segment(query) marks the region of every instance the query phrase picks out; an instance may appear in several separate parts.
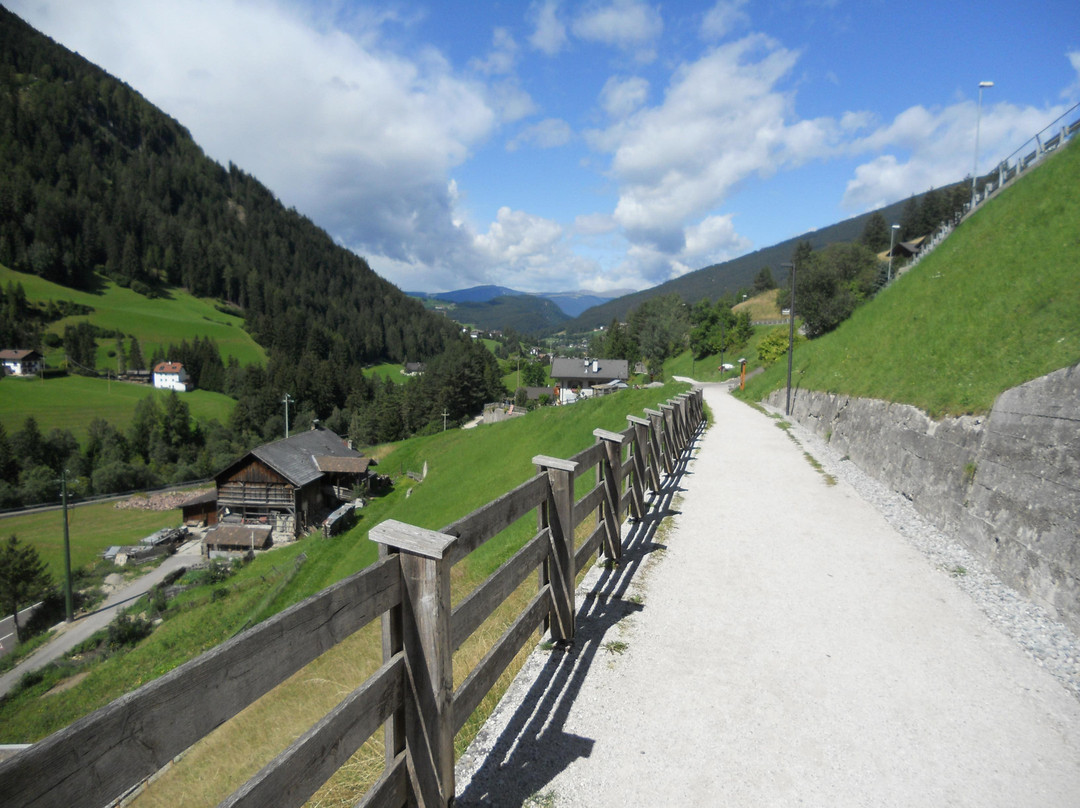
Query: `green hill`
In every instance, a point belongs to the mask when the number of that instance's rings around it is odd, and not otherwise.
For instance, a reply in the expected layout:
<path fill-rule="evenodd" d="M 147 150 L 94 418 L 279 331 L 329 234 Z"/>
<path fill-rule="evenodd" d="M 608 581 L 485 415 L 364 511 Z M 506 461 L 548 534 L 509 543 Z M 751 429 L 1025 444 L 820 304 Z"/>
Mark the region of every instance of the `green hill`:
<path fill-rule="evenodd" d="M 910 403 L 936 416 L 988 412 L 998 393 L 1080 360 L 1080 284 L 1077 280 L 1078 223 L 1080 219 L 1080 148 L 1073 144 L 1059 151 L 969 217 L 939 247 L 830 334 L 800 346 L 794 355 L 793 383 L 803 388 Z M 781 361 L 747 387 L 747 396 L 755 401 L 786 384 L 786 363 Z"/>
<path fill-rule="evenodd" d="M 240 364 L 265 364 L 266 353 L 244 329 L 244 318 L 217 310 L 213 301 L 197 298 L 178 288 L 167 289 L 163 297 L 149 299 L 103 278 L 98 291 L 85 291 L 63 286 L 32 274 L 17 272 L 0 264 L 0 285 L 21 284 L 29 302 L 70 301 L 92 309 L 92 313 L 66 317 L 49 325 L 45 332 L 62 335 L 65 326 L 84 319 L 107 331 L 117 331 L 138 339 L 145 357 L 149 358 L 156 350 L 197 337 L 208 337 L 217 345 L 224 361 L 234 357 Z M 116 368 L 107 355 L 115 340 L 98 339 L 98 368 Z M 49 366 L 58 366 L 63 354 L 62 349 L 51 353 L 48 349 L 43 351 Z"/>
<path fill-rule="evenodd" d="M 69 429 L 80 443 L 84 442 L 90 421 L 99 418 L 125 429 L 133 417 L 137 403 L 146 398 L 156 398 L 160 406 L 169 394 L 146 385 L 79 376 L 44 379 L 46 380 L 5 378 L 0 383 L 0 421 L 9 436 L 21 428 L 27 415 L 33 415 L 42 434 L 54 429 Z M 189 408 L 191 416 L 201 423 L 215 418 L 220 424 L 227 424 L 236 402 L 225 394 L 195 390 L 180 395 Z"/>
<path fill-rule="evenodd" d="M 95 315 L 125 331 L 147 328 L 164 336 L 215 331 L 227 340 L 240 326 L 211 308 L 194 306 L 193 298 L 224 301 L 242 311 L 249 342 L 234 342 L 225 352 L 264 360 L 250 339 L 266 350 L 269 380 L 258 386 L 266 400 L 248 405 L 254 425 L 267 422 L 261 411 L 290 390 L 301 408 L 326 416 L 354 393 L 353 372 L 366 364 L 425 360 L 442 353 L 459 332 L 455 325 L 407 296 L 297 211 L 286 208 L 265 186 L 233 164 L 225 167 L 208 158 L 181 123 L 164 114 L 130 87 L 31 28 L 5 8 L 0 8 L 0 147 L 0 264 L 82 292 L 94 293 L 105 276 L 119 289 L 106 285 L 105 297 L 116 297 L 115 314 L 96 311 Z"/>

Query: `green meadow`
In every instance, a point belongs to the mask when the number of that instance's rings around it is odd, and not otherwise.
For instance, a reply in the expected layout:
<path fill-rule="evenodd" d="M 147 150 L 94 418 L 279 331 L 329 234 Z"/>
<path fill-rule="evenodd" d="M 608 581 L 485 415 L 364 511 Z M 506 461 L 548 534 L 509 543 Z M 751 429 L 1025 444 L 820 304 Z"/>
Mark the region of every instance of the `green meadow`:
<path fill-rule="evenodd" d="M 50 324 L 46 331 L 62 335 L 65 326 L 84 319 L 101 328 L 135 336 L 147 361 L 156 350 L 197 337 L 208 337 L 216 343 L 225 362 L 234 357 L 242 364 L 266 364 L 266 353 L 243 328 L 243 318 L 217 309 L 211 300 L 197 298 L 178 288 L 169 288 L 164 298 L 148 298 L 103 279 L 100 291 L 90 292 L 72 289 L 50 282 L 32 274 L 21 273 L 0 265 L 0 285 L 6 287 L 8 283 L 21 283 L 30 302 L 69 300 L 93 308 L 90 314 L 71 316 Z M 100 339 L 97 360 L 98 368 L 116 368 L 116 361 L 107 354 L 116 347 L 114 339 Z M 45 350 L 49 366 L 58 366 L 63 357 L 63 352 Z"/>
<path fill-rule="evenodd" d="M 987 413 L 1001 392 L 1080 361 L 1080 283 L 1076 280 L 1080 197 L 1075 190 L 1080 179 L 1080 147 L 1071 145 L 1001 192 L 957 228 L 939 247 L 829 334 L 800 345 L 793 357 L 793 386 L 860 397 L 877 398 L 914 405 L 936 416 Z M 756 401 L 786 384 L 786 361 L 781 360 L 747 386 L 747 397 Z"/>
<path fill-rule="evenodd" d="M 120 429 L 126 428 L 139 401 L 154 396 L 160 405 L 170 393 L 147 385 L 76 376 L 42 379 L 0 378 L 0 419 L 9 437 L 21 428 L 27 416 L 33 415 L 43 435 L 53 428 L 69 429 L 80 442 L 86 437 L 88 425 L 96 418 L 102 418 Z M 188 406 L 191 414 L 198 422 L 215 419 L 225 425 L 236 402 L 225 394 L 195 390 L 178 394 Z"/>

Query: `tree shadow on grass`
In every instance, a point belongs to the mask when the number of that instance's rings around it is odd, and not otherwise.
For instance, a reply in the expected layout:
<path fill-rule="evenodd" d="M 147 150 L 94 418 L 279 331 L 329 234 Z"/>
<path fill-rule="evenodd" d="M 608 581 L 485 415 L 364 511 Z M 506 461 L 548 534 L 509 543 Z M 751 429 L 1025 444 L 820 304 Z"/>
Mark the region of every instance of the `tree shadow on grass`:
<path fill-rule="evenodd" d="M 463 777 L 454 806 L 526 806 L 534 795 L 538 795 L 553 778 L 577 760 L 591 755 L 595 740 L 563 731 L 571 708 L 597 658 L 618 651 L 610 631 L 624 618 L 645 608 L 627 597 L 627 590 L 653 551 L 667 549 L 657 541 L 657 532 L 664 518 L 679 513 L 671 508 L 674 497 L 686 489 L 679 487 L 700 436 L 700 430 L 664 481 L 661 490 L 652 494 L 645 517 L 624 527 L 623 554 L 619 565 L 604 564 L 594 584 L 584 594 L 579 587 L 575 639 L 572 643 L 535 651 L 516 681 L 459 764 L 459 770 L 472 770 L 471 777 Z M 515 694 L 518 689 L 528 689 L 519 697 Z"/>

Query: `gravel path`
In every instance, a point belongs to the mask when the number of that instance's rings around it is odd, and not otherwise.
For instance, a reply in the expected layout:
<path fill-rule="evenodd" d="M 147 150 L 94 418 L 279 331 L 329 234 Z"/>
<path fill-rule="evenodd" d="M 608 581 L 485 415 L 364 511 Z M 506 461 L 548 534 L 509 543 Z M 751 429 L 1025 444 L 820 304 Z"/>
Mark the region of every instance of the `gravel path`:
<path fill-rule="evenodd" d="M 708 386 L 705 394 L 718 423 L 700 439 L 696 456 L 655 503 L 654 516 L 631 528 L 623 567 L 591 570 L 579 593 L 580 630 L 573 648 L 536 651 L 457 768 L 458 806 L 788 806 L 1068 806 L 1080 804 L 1080 709 L 1076 636 L 996 581 L 959 547 L 925 525 L 906 501 L 881 489 L 801 429 L 777 430 L 777 421 Z M 822 464 L 820 472 L 806 460 L 805 451 Z"/>

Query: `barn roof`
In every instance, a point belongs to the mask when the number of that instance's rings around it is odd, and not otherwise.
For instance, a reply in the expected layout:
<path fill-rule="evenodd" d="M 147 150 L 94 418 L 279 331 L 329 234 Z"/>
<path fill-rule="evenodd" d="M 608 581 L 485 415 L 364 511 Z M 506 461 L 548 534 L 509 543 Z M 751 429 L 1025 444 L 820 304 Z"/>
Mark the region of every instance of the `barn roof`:
<path fill-rule="evenodd" d="M 242 549 L 256 548 L 264 549 L 269 543 L 272 528 L 265 526 L 241 525 L 221 525 L 210 531 L 204 536 L 204 545 L 216 547 L 232 547 Z"/>
<path fill-rule="evenodd" d="M 330 430 L 316 428 L 256 448 L 249 453 L 276 471 L 297 487 L 305 486 L 328 472 L 362 473 L 368 466 L 356 461 L 368 461 L 360 453 L 348 447 L 342 439 Z"/>

